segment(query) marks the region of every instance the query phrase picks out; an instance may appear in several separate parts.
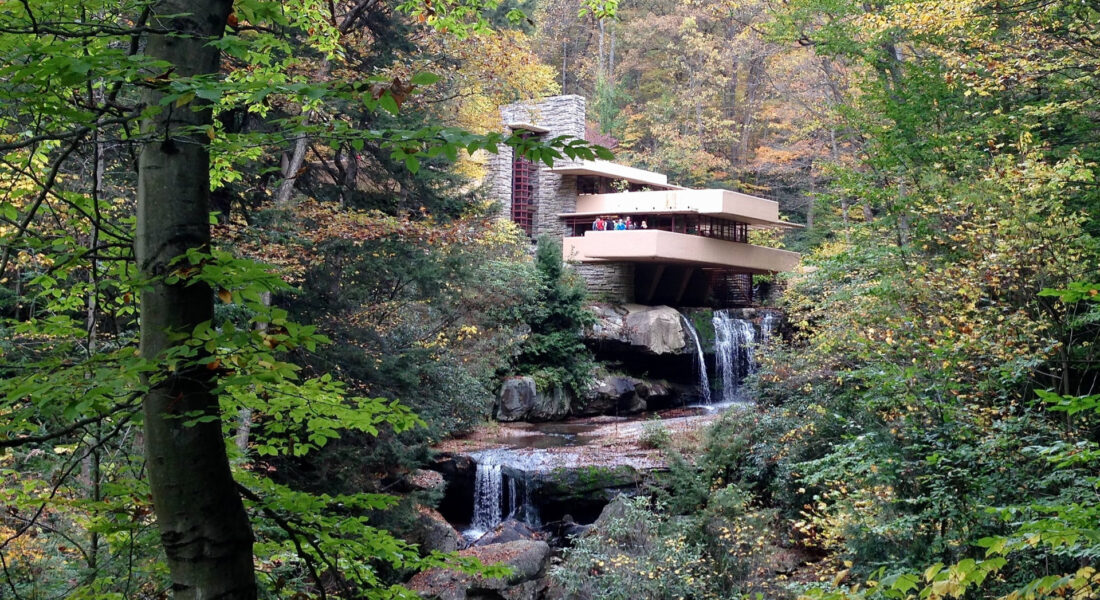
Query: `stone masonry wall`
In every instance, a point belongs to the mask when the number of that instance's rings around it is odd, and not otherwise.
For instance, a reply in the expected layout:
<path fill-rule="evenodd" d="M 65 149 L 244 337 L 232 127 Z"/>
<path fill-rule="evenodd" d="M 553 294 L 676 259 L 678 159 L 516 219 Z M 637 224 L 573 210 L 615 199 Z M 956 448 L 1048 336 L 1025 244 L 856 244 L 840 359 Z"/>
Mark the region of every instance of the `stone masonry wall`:
<path fill-rule="evenodd" d="M 548 140 L 562 135 L 584 140 L 585 128 L 585 98 L 577 95 L 566 95 L 547 98 L 536 102 L 517 103 L 501 107 L 502 124 L 527 123 L 549 130 L 544 136 Z M 534 219 L 533 238 L 546 233 L 558 237 L 564 235 L 566 229 L 558 214 L 565 212 L 574 212 L 576 205 L 576 176 L 563 176 L 548 172 L 544 165 L 540 165 L 539 177 L 535 194 L 537 199 L 537 211 Z M 489 164 L 490 195 L 501 203 L 500 218 L 511 219 L 511 174 L 513 151 L 509 146 L 501 145 Z M 579 161 L 555 160 L 555 167 L 561 167 Z"/>
<path fill-rule="evenodd" d="M 542 170 L 540 174 L 537 193 L 538 201 L 538 211 L 534 229 L 534 237 L 546 234 L 559 239 L 568 233 L 568 228 L 558 215 L 562 213 L 574 212 L 576 207 L 576 175 L 558 175 Z"/>
<path fill-rule="evenodd" d="M 597 301 L 617 303 L 629 303 L 634 302 L 634 263 L 597 263 L 595 264 L 575 264 L 571 267 L 584 279 L 592 299 Z"/>

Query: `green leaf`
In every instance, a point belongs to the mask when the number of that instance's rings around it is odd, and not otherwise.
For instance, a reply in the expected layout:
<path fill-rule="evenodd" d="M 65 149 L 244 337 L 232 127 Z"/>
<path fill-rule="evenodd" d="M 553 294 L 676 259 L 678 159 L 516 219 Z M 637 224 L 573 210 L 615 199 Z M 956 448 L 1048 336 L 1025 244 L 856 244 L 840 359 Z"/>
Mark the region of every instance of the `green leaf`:
<path fill-rule="evenodd" d="M 920 579 L 917 575 L 910 573 L 905 573 L 898 576 L 891 586 L 894 590 L 904 593 L 914 589 L 919 585 Z"/>
<path fill-rule="evenodd" d="M 419 86 L 425 86 L 433 84 L 439 81 L 441 77 L 435 73 L 427 72 L 419 72 L 411 78 L 410 83 Z"/>
<path fill-rule="evenodd" d="M 196 92 L 188 92 L 179 96 L 175 101 L 174 107 L 178 108 L 182 107 L 188 104 L 194 100 L 196 96 Z"/>
<path fill-rule="evenodd" d="M 394 115 L 398 114 L 400 109 L 396 101 L 390 92 L 387 90 L 379 99 L 379 105 L 381 108 Z"/>

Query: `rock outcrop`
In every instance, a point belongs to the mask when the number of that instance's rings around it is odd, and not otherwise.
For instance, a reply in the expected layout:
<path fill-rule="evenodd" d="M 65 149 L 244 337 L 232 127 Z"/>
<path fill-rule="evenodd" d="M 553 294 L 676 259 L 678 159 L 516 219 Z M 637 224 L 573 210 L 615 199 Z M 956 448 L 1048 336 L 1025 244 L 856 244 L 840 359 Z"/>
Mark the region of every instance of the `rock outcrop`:
<path fill-rule="evenodd" d="M 409 541 L 418 545 L 422 553 L 426 554 L 432 551 L 453 552 L 465 545 L 462 536 L 438 511 L 422 506 L 417 506 L 417 516 L 405 538 Z"/>
<path fill-rule="evenodd" d="M 561 520 L 567 513 L 584 522 L 592 521 L 609 502 L 624 492 L 636 492 L 645 476 L 630 465 L 606 466 L 590 466 L 575 468 L 560 468 L 531 475 L 534 503 L 538 505 L 540 514 L 548 520 Z"/>
<path fill-rule="evenodd" d="M 634 304 L 622 305 L 597 305 L 592 308 L 597 317 L 597 323 L 584 333 L 589 342 L 598 345 L 614 345 L 625 346 L 632 350 L 654 355 L 680 354 L 686 351 L 689 341 L 683 327 L 681 314 L 676 310 L 667 306 L 646 306 Z"/>
<path fill-rule="evenodd" d="M 503 598 L 507 600 L 536 600 L 547 585 L 544 577 L 550 556 L 550 547 L 545 541 L 519 540 L 511 542 L 470 548 L 459 552 L 459 556 L 476 558 L 486 565 L 503 564 L 511 569 L 511 574 L 505 577 L 490 578 L 470 575 L 449 569 L 433 569 L 417 574 L 405 585 L 422 597 L 443 600 L 470 600 L 484 598 Z"/>
<path fill-rule="evenodd" d="M 496 411 L 496 418 L 504 422 L 527 421 L 532 422 L 564 419 L 570 415 L 572 399 L 567 391 L 556 385 L 547 391 L 539 391 L 533 378 L 528 376 L 522 377 L 510 377 L 503 382 Z"/>
<path fill-rule="evenodd" d="M 439 504 L 439 511 L 450 523 L 463 523 L 467 522 L 474 509 L 474 485 L 476 470 L 476 464 L 469 455 L 456 452 L 441 452 L 435 456 L 429 468 L 440 473 L 446 481 L 444 501 Z"/>
<path fill-rule="evenodd" d="M 646 410 L 646 401 L 639 393 L 639 388 L 643 386 L 641 381 L 630 377 L 610 375 L 598 378 L 592 382 L 581 400 L 576 403 L 572 414 L 577 416 L 608 415 L 621 415 L 637 413 Z"/>

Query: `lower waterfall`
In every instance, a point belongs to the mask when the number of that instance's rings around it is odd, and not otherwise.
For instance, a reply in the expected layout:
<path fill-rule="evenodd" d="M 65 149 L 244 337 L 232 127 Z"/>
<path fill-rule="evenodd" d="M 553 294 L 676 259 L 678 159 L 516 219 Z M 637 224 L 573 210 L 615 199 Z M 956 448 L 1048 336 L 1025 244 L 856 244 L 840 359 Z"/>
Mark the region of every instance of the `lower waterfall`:
<path fill-rule="evenodd" d="M 502 521 L 503 474 L 501 465 L 485 461 L 477 463 L 475 480 L 474 497 L 474 511 L 471 522 L 471 529 L 480 532 L 489 531 Z"/>
<path fill-rule="evenodd" d="M 493 529 L 505 519 L 515 519 L 536 528 L 541 525 L 538 512 L 530 500 L 530 481 L 526 478 L 527 473 L 520 464 L 513 464 L 523 460 L 518 453 L 503 449 L 480 451 L 471 455 L 476 462 L 474 489 L 473 513 L 470 524 L 470 529 L 463 533 L 469 538 L 475 538 Z"/>

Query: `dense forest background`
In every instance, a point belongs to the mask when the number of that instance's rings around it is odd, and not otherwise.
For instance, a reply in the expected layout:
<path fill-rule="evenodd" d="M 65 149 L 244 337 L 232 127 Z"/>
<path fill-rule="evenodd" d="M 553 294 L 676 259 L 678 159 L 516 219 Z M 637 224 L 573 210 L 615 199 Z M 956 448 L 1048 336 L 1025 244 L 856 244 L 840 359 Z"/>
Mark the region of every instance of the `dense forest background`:
<path fill-rule="evenodd" d="M 179 412 L 187 428 L 213 427 L 221 435 L 255 540 L 256 585 L 261 597 L 395 597 L 410 573 L 456 559 L 422 554 L 402 540 L 420 507 L 439 500 L 410 481 L 433 442 L 476 426 L 489 416 L 499 376 L 515 372 L 572 383 L 590 367 L 571 338 L 545 329 L 548 322 L 584 323 L 574 280 L 553 260 L 532 260 L 522 234 L 499 220 L 478 182 L 498 124 L 497 105 L 558 92 L 588 96 L 590 141 L 612 148 L 620 162 L 661 171 L 681 185 L 728 187 L 776 199 L 787 217 L 807 228 L 776 243 L 805 253 L 803 269 L 787 278 L 783 301 L 792 332 L 751 383 L 758 410 L 729 414 L 694 454 L 677 457 L 664 484 L 621 516 L 623 529 L 651 532 L 657 544 L 589 538 L 568 556 L 558 575 L 575 598 L 745 597 L 1094 597 L 1100 587 L 1100 365 L 1100 188 L 1097 184 L 1100 15 L 1096 3 L 953 0 L 867 4 L 832 0 L 539 2 L 237 1 L 218 42 L 219 72 L 191 75 L 144 53 L 146 36 L 160 35 L 146 2 L 0 2 L 0 194 L 0 598 L 152 598 L 169 596 L 176 577 L 153 515 L 140 399 L 180 371 L 210 384 L 221 412 Z M 153 282 L 134 261 L 142 148 L 178 140 L 208 146 L 212 243 L 184 254 Z M 138 356 L 141 295 L 161 282 L 208 287 L 214 317 L 177 335 L 174 349 L 156 358 Z M 210 117 L 175 137 L 148 124 L 175 111 Z M 760 575 L 766 557 L 788 550 L 808 558 L 809 567 Z M 533 157 L 583 150 L 527 146 Z"/>

